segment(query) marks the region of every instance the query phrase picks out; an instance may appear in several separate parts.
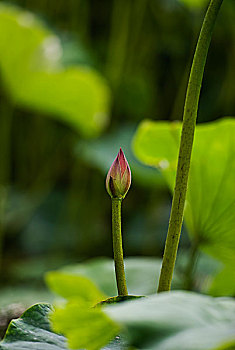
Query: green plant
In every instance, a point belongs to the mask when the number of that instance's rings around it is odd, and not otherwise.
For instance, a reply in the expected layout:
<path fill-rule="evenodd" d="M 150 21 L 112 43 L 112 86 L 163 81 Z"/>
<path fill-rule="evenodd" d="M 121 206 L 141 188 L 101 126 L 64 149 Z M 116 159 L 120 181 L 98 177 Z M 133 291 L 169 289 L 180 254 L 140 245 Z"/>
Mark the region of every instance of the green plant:
<path fill-rule="evenodd" d="M 100 293 L 93 284 L 80 276 L 73 280 L 76 284 L 76 296 L 71 294 L 71 283 L 55 284 L 57 293 L 60 292 L 63 297 L 67 296 L 67 303 L 62 307 L 57 307 L 52 314 L 49 306 L 44 304 L 35 305 L 24 314 L 21 319 L 12 322 L 9 328 L 4 341 L 0 345 L 0 350 L 6 350 L 10 349 L 19 350 L 34 348 L 36 350 L 48 350 L 54 347 L 58 350 L 67 348 L 67 340 L 70 348 L 77 349 L 83 348 L 88 349 L 124 350 L 130 346 L 139 349 L 174 350 L 217 350 L 221 348 L 231 350 L 235 346 L 234 323 L 235 303 L 233 299 L 219 299 L 193 293 L 178 291 L 167 293 L 156 294 L 146 298 L 94 308 L 89 307 L 91 301 L 96 302 L 100 297 Z M 105 346 L 108 340 L 113 338 L 116 333 L 120 335 Z M 48 321 L 49 316 L 53 322 L 53 331 Z M 67 336 L 58 335 L 55 331 L 62 333 Z M 83 289 L 86 285 L 87 296 Z"/>
<path fill-rule="evenodd" d="M 17 321 L 11 324 L 4 340 L 0 345 L 1 350 L 13 347 L 20 350 L 31 346 L 32 334 L 27 334 L 28 329 L 35 331 L 36 349 L 50 349 L 51 345 L 57 350 L 66 348 L 66 339 L 70 348 L 75 349 L 84 348 L 89 350 L 106 349 L 126 349 L 130 347 L 137 349 L 176 350 L 230 350 L 235 348 L 234 320 L 235 303 L 232 298 L 218 299 L 190 292 L 176 291 L 169 293 L 178 246 L 184 210 L 199 96 L 203 72 L 213 26 L 222 0 L 211 0 L 198 42 L 189 82 L 180 141 L 181 124 L 157 124 L 149 122 L 142 124 L 135 139 L 134 146 L 138 155 L 145 163 L 161 167 L 169 186 L 173 191 L 175 174 L 176 178 L 170 222 L 161 272 L 158 292 L 168 292 L 134 300 L 127 300 L 128 274 L 125 279 L 121 231 L 121 202 L 130 186 L 130 169 L 121 150 L 107 176 L 106 187 L 113 200 L 112 215 L 114 254 L 118 292 L 118 297 L 107 299 L 113 291 L 113 278 L 100 281 L 99 277 L 107 268 L 112 277 L 114 272 L 111 265 L 105 261 L 70 267 L 64 270 L 49 273 L 46 278 L 49 287 L 59 296 L 63 298 L 53 311 L 49 310 L 48 305 L 43 304 L 32 307 Z M 194 217 L 199 200 L 195 196 L 194 189 L 217 186 L 218 190 L 215 196 L 209 190 L 208 201 L 218 211 L 220 219 L 226 217 L 222 222 L 223 230 L 227 231 L 224 247 L 228 248 L 231 237 L 231 224 L 234 218 L 230 211 L 235 202 L 231 202 L 221 213 L 221 203 L 225 203 L 231 195 L 231 178 L 226 182 L 225 191 L 221 193 L 220 185 L 224 183 L 224 169 L 216 168 L 216 161 L 222 158 L 226 146 L 234 154 L 234 142 L 232 138 L 234 126 L 233 120 L 226 120 L 207 126 L 197 127 L 195 138 L 196 147 L 193 152 L 189 186 L 190 190 L 185 209 L 185 217 L 194 238 L 191 263 L 188 268 L 188 274 L 191 275 L 196 252 L 200 245 L 207 246 L 213 252 L 213 246 L 204 240 L 206 233 L 211 233 L 211 208 L 207 211 L 204 222 L 198 221 L 196 227 Z M 202 186 L 195 186 L 201 166 L 205 169 L 215 169 L 214 177 L 203 177 Z M 218 142 L 218 136 L 221 131 L 227 136 L 228 143 Z M 146 271 L 142 270 L 139 283 L 143 282 L 143 276 L 149 273 L 150 266 L 146 265 Z M 228 164 L 234 166 L 229 155 L 223 164 L 226 172 Z M 208 140 L 213 151 L 207 149 Z M 218 224 L 218 216 L 212 225 Z M 54 332 L 62 333 L 66 338 L 60 336 Z M 52 330 L 48 320 L 48 316 L 52 323 Z M 178 147 L 180 152 L 177 166 Z M 92 277 L 96 284 L 91 281 L 88 277 Z M 155 154 L 159 145 L 159 154 Z M 51 337 L 46 337 L 49 331 Z M 203 206 L 202 211 L 208 208 Z M 128 262 L 126 269 L 128 273 Z M 141 291 L 141 295 L 146 293 Z"/>
<path fill-rule="evenodd" d="M 124 296 L 128 295 L 126 284 L 126 280 L 125 275 L 123 257 L 122 239 L 121 228 L 121 206 L 123 198 L 125 197 L 129 189 L 131 182 L 131 174 L 130 170 L 129 165 L 121 148 L 109 171 L 107 175 L 106 182 L 106 188 L 111 198 L 112 202 L 112 223 L 113 245 L 114 258 L 116 275 L 118 291 L 118 296 Z"/>
<path fill-rule="evenodd" d="M 163 259 L 162 270 L 159 281 L 158 292 L 166 291 L 170 290 L 171 283 L 178 247 L 183 219 L 183 214 L 187 189 L 188 179 L 193 141 L 196 122 L 199 98 L 205 63 L 215 22 L 221 5 L 224 0 L 212 0 L 209 5 L 202 27 L 199 37 L 192 65 L 186 96 L 184 110 L 182 129 L 177 168 L 174 192 L 173 195 L 172 206 L 164 254 Z"/>
<path fill-rule="evenodd" d="M 64 50 L 62 46 L 60 37 L 56 35 L 41 21 L 32 13 L 13 6 L 6 5 L 1 3 L 0 10 L 0 15 L 1 23 L 0 28 L 1 32 L 0 43 L 0 64 L 4 86 L 14 106 L 22 106 L 33 110 L 40 111 L 51 117 L 61 121 L 70 126 L 85 136 L 93 136 L 99 134 L 107 124 L 110 101 L 110 91 L 104 78 L 96 71 L 88 65 L 83 64 L 66 66 L 63 63 Z M 12 39 L 12 45 L 9 45 L 5 33 Z"/>
<path fill-rule="evenodd" d="M 198 251 L 202 251 L 223 263 L 225 268 L 234 265 L 235 234 L 235 217 L 234 213 L 235 209 L 234 197 L 235 193 L 233 184 L 234 180 L 235 162 L 235 144 L 234 140 L 235 122 L 233 118 L 225 118 L 214 122 L 201 124 L 196 127 L 195 138 L 195 144 L 192 155 L 191 167 L 189 177 L 189 183 L 184 214 L 185 223 L 191 240 L 192 248 L 192 257 L 193 261 L 189 260 L 189 269 L 186 276 L 187 284 L 192 284 L 193 274 L 192 270 L 197 258 Z M 133 146 L 136 154 L 139 159 L 146 164 L 151 165 L 160 169 L 172 193 L 174 189 L 174 180 L 176 172 L 177 154 L 180 141 L 180 135 L 182 124 L 178 123 L 143 121 L 139 127 L 134 139 Z M 234 284 L 232 276 L 227 280 L 230 285 Z"/>
<path fill-rule="evenodd" d="M 0 190 L 1 194 L 0 203 L 0 270 L 2 263 L 2 249 L 4 234 L 4 221 L 9 199 L 9 186 L 11 174 L 11 147 L 13 126 L 12 122 L 14 114 L 17 108 L 23 108 L 43 114 L 68 126 L 85 138 L 97 136 L 103 131 L 109 120 L 110 92 L 106 80 L 93 68 L 88 64 L 64 65 L 63 58 L 66 53 L 62 45 L 61 38 L 49 29 L 39 18 L 29 11 L 25 11 L 18 7 L 1 3 L 0 8 L 0 53 L 1 87 L 5 89 L 1 104 L 0 133 L 1 149 Z M 11 45 L 8 44 L 11 37 Z M 47 163 L 45 168 L 49 168 Z M 48 194 L 48 188 L 45 193 Z"/>

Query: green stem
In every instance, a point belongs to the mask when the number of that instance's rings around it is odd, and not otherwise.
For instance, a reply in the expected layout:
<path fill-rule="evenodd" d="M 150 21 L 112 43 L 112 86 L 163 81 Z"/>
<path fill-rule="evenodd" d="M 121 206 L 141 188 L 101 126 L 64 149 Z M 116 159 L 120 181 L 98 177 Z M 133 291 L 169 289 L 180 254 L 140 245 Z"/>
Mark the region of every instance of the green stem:
<path fill-rule="evenodd" d="M 113 89 L 116 91 L 119 87 L 123 73 L 125 62 L 127 56 L 128 38 L 130 26 L 130 19 L 132 3 L 130 1 L 122 0 L 114 0 L 113 3 L 112 15 L 111 24 L 111 30 L 108 49 L 107 53 L 106 74 L 110 81 Z"/>
<path fill-rule="evenodd" d="M 124 296 L 128 295 L 125 276 L 123 256 L 122 240 L 121 227 L 121 207 L 122 199 L 116 198 L 112 198 L 112 227 L 113 243 L 113 247 L 115 267 L 116 279 L 117 283 L 118 295 L 120 296 Z"/>
<path fill-rule="evenodd" d="M 180 236 L 183 218 L 183 214 L 185 202 L 190 164 L 193 141 L 197 115 L 199 97 L 205 64 L 213 30 L 216 19 L 223 0 L 211 0 L 202 26 L 193 60 L 187 91 L 184 109 L 183 121 L 180 146 L 177 169 L 175 187 L 173 197 L 172 206 L 163 260 L 159 283 L 158 292 L 169 291 L 170 289 L 177 252 Z"/>
<path fill-rule="evenodd" d="M 1 97 L 0 114 L 0 175 L 0 275 L 3 269 L 3 242 L 5 233 L 4 222 L 5 212 L 7 203 L 8 195 L 8 188 L 10 180 L 11 160 L 11 142 L 12 120 L 14 111 L 14 107 L 11 101 L 4 96 Z"/>
<path fill-rule="evenodd" d="M 188 290 L 192 290 L 194 286 L 194 272 L 198 255 L 198 241 L 196 240 L 195 239 L 192 243 L 191 247 L 190 252 L 188 263 L 186 268 L 185 273 L 184 289 Z"/>

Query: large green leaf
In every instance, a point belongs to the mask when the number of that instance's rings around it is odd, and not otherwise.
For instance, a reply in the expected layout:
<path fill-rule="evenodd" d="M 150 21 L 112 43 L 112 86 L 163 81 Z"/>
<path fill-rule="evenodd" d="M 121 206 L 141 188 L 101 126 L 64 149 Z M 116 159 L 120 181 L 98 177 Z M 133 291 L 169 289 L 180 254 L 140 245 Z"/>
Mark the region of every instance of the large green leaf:
<path fill-rule="evenodd" d="M 21 318 L 12 321 L 9 326 L 6 334 L 4 340 L 0 344 L 0 350 L 58 350 L 67 349 L 66 344 L 66 339 L 61 335 L 55 334 L 51 329 L 50 323 L 48 317 L 49 312 L 51 312 L 51 308 L 49 304 L 36 304 L 30 308 L 23 314 Z"/>
<path fill-rule="evenodd" d="M 227 350 L 235 348 L 235 300 L 227 298 L 214 298 L 193 293 L 179 291 L 163 293 L 146 298 L 109 306 L 105 308 L 106 313 L 117 322 L 126 327 L 128 334 L 129 343 L 135 346 L 139 349 L 164 350 L 211 350 L 220 347 Z"/>
<path fill-rule="evenodd" d="M 195 137 L 189 180 L 189 186 L 187 196 L 185 211 L 185 219 L 190 235 L 194 237 L 199 243 L 202 250 L 227 264 L 235 262 L 235 188 L 234 184 L 235 162 L 235 120 L 231 118 L 227 118 L 218 121 L 199 125 L 196 128 Z M 181 123 L 175 123 L 144 121 L 139 127 L 134 139 L 134 149 L 137 157 L 146 164 L 152 165 L 160 168 L 166 179 L 172 191 L 173 190 L 180 137 Z"/>
<path fill-rule="evenodd" d="M 51 315 L 51 307 L 47 304 L 37 304 L 26 311 L 19 320 L 12 320 L 4 339 L 0 344 L 0 350 L 59 350 L 66 349 L 66 338 L 53 332 L 50 325 L 49 315 L 53 322 L 55 329 L 68 335 L 69 344 L 74 348 L 100 349 L 103 343 L 114 337 L 119 330 L 117 323 L 125 330 L 125 342 L 119 336 L 102 350 L 122 350 L 127 348 L 127 344 L 136 346 L 138 349 L 165 350 L 233 350 L 235 345 L 235 301 L 230 298 L 214 298 L 187 292 L 172 292 L 160 294 L 134 301 L 128 301 L 103 308 L 87 309 L 81 301 L 75 300 L 69 302 L 65 307 L 57 308 L 56 312 Z"/>
<path fill-rule="evenodd" d="M 114 265 L 113 260 L 108 258 L 98 258 L 80 264 L 68 266 L 58 271 L 48 273 L 46 279 L 50 288 L 55 291 L 55 288 L 52 287 L 52 282 L 58 289 L 61 284 L 71 293 L 76 297 L 79 288 L 75 281 L 77 276 L 84 276 L 91 279 L 103 293 L 109 296 L 113 296 L 117 295 Z M 140 257 L 133 258 L 125 258 L 125 267 L 128 290 L 129 294 L 136 295 L 149 295 L 156 292 L 157 282 L 159 278 L 161 266 L 161 259 Z M 70 277 L 74 276 L 74 288 L 71 287 L 71 284 L 64 283 L 60 283 L 66 275 Z M 173 285 L 177 285 L 178 281 L 176 277 L 174 277 Z M 63 292 L 56 291 L 61 295 L 66 296 Z"/>
<path fill-rule="evenodd" d="M 51 329 L 49 318 L 51 314 L 52 308 L 49 304 L 36 304 L 28 309 L 20 318 L 11 322 L 4 339 L 0 344 L 0 350 L 63 350 L 68 349 L 67 344 L 67 339 L 63 336 L 56 333 Z M 120 350 L 124 349 L 123 340 L 118 337 L 102 349 L 105 350 Z M 116 323 L 112 322 L 108 317 L 100 311 L 99 315 L 104 324 L 106 324 L 104 320 L 108 320 L 112 325 Z M 91 323 L 88 325 L 87 330 L 95 320 L 91 318 Z M 76 310 L 72 310 L 71 314 L 75 315 Z M 117 326 L 114 326 L 115 332 L 117 331 Z M 81 311 L 80 308 L 78 314 L 81 315 Z M 68 319 L 72 321 L 72 315 Z M 107 333 L 105 338 L 109 340 Z M 85 326 L 82 321 L 83 328 Z M 109 328 L 107 332 L 111 332 Z"/>
<path fill-rule="evenodd" d="M 78 66 L 62 67 L 61 58 L 63 51 L 59 38 L 41 23 L 32 13 L 24 11 L 19 8 L 0 4 L 0 62 L 1 74 L 6 87 L 14 102 L 19 105 L 41 111 L 55 118 L 57 118 L 67 123 L 87 136 L 95 135 L 100 132 L 107 123 L 109 104 L 109 90 L 104 80 L 97 72 L 90 68 L 85 66 Z"/>

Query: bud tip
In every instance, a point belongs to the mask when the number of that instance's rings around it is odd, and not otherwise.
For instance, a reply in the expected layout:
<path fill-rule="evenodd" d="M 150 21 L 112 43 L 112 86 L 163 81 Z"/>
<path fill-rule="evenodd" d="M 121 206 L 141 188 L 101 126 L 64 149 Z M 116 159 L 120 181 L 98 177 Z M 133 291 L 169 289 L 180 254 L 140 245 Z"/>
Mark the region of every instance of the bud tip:
<path fill-rule="evenodd" d="M 120 148 L 118 154 L 115 159 L 108 172 L 106 179 L 106 187 L 107 191 L 112 198 L 124 198 L 129 189 L 131 182 L 131 173 L 129 165 L 123 151 L 121 147 Z"/>

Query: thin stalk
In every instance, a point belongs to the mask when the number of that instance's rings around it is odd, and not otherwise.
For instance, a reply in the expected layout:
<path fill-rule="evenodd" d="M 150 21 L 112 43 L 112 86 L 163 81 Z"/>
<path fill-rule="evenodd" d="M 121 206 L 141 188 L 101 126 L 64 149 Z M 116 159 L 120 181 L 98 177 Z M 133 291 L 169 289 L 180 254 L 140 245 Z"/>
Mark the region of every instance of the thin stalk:
<path fill-rule="evenodd" d="M 188 290 L 192 290 L 194 286 L 194 273 L 198 256 L 198 241 L 194 240 L 196 241 L 193 241 L 191 246 L 189 258 L 188 262 L 185 272 L 185 274 L 184 289 Z"/>
<path fill-rule="evenodd" d="M 111 82 L 112 88 L 116 91 L 119 87 L 124 68 L 127 55 L 128 38 L 129 34 L 130 27 L 131 3 L 130 1 L 122 0 L 114 0 L 113 5 L 111 23 L 110 37 L 109 42 L 107 53 L 106 74 Z"/>
<path fill-rule="evenodd" d="M 167 236 L 164 254 L 158 289 L 158 292 L 169 291 L 171 287 L 171 285 L 181 230 L 183 218 L 183 214 L 185 203 L 190 165 L 191 155 L 195 130 L 199 99 L 205 64 L 214 26 L 217 16 L 223 0 L 211 0 L 202 26 L 194 56 L 188 84 L 184 109 L 183 121 L 180 146 L 177 169 L 175 186 Z"/>
<path fill-rule="evenodd" d="M 0 157 L 0 274 L 3 267 L 3 242 L 5 233 L 4 224 L 4 219 L 8 196 L 8 188 L 10 180 L 11 160 L 11 141 L 12 121 L 14 109 L 13 103 L 3 96 L 1 99 L 0 114 L 0 150 L 1 148 Z"/>
<path fill-rule="evenodd" d="M 6 207 L 7 199 L 8 192 L 7 194 L 7 189 L 5 188 L 1 185 L 0 188 L 0 275 L 1 275 L 3 268 L 3 244 L 5 231 L 4 230 L 4 219 Z"/>
<path fill-rule="evenodd" d="M 123 252 L 122 244 L 121 223 L 121 207 L 122 199 L 116 198 L 112 198 L 112 227 L 113 243 L 113 247 L 115 267 L 116 278 L 118 291 L 118 295 L 121 296 L 127 296 L 128 294 L 126 283 L 125 273 L 124 269 Z"/>

